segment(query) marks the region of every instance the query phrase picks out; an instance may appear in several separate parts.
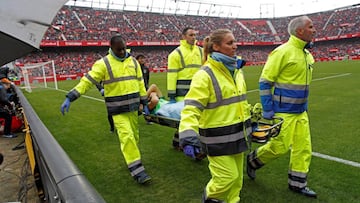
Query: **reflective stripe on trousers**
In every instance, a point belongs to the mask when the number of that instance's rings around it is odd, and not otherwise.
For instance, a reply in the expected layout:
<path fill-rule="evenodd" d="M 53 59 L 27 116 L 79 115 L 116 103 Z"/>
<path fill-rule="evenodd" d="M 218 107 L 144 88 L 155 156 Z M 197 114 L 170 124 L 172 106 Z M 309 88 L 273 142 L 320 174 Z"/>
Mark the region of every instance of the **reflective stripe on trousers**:
<path fill-rule="evenodd" d="M 297 182 L 295 178 L 289 179 L 289 183 L 292 182 L 292 185 L 296 186 L 299 185 L 303 186 L 307 182 L 303 180 L 307 173 L 308 173 L 311 160 L 312 152 L 310 130 L 309 126 L 309 122 L 307 112 L 302 112 L 304 113 L 298 114 L 276 113 L 276 116 L 282 117 L 284 120 L 281 130 L 278 136 L 272 139 L 267 143 L 257 149 L 257 157 L 264 165 L 284 154 L 290 149 L 291 150 L 290 154 L 289 173 L 293 175 L 290 177 L 301 177 Z M 302 175 L 295 175 L 300 174 Z"/>

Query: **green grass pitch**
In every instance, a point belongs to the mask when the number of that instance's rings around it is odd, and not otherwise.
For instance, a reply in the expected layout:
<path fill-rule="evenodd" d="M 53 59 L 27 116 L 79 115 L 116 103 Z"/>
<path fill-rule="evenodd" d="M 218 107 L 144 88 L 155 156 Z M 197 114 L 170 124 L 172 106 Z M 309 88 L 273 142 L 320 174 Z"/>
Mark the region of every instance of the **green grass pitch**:
<path fill-rule="evenodd" d="M 71 104 L 70 110 L 64 117 L 60 112 L 60 107 L 65 97 L 65 92 L 52 89 L 35 88 L 32 93 L 23 92 L 43 122 L 75 163 L 108 203 L 131 202 L 188 202 L 200 202 L 203 190 L 210 177 L 206 159 L 199 162 L 193 161 L 186 157 L 180 152 L 173 149 L 171 143 L 175 129 L 155 124 L 147 125 L 142 117 L 139 117 L 140 141 L 140 149 L 142 153 L 142 159 L 146 169 L 153 179 L 152 183 L 145 187 L 137 184 L 130 176 L 119 147 L 118 136 L 110 133 L 104 101 L 82 97 Z M 244 183 L 241 195 L 241 202 L 268 202 L 275 203 L 296 202 L 353 203 L 360 202 L 360 146 L 360 132 L 359 128 L 360 118 L 360 61 L 341 61 L 337 62 L 319 62 L 314 65 L 313 80 L 310 86 L 309 111 L 313 148 L 314 152 L 349 161 L 358 165 L 354 166 L 322 158 L 313 156 L 308 179 L 308 185 L 318 193 L 318 199 L 310 199 L 291 192 L 287 188 L 287 175 L 289 155 L 285 155 L 269 164 L 257 172 L 257 178 L 254 182 L 248 178 L 244 169 Z M 248 91 L 248 101 L 252 104 L 259 102 L 258 81 L 262 67 L 244 67 Z M 150 83 L 156 83 L 166 96 L 166 73 L 151 73 Z M 70 90 L 79 81 L 65 81 L 58 84 L 59 88 L 66 91 Z M 95 87 L 85 95 L 103 100 L 100 94 Z"/>

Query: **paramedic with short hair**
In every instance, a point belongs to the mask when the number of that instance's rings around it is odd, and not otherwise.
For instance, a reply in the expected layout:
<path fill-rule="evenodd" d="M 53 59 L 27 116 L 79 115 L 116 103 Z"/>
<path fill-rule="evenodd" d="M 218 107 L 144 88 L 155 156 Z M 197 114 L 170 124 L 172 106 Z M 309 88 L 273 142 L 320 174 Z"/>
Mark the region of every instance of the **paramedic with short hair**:
<path fill-rule="evenodd" d="M 290 150 L 290 161 L 288 173 L 288 186 L 291 191 L 310 197 L 316 198 L 316 193 L 307 186 L 307 176 L 309 169 L 312 153 L 311 140 L 309 122 L 307 111 L 308 105 L 309 86 L 312 78 L 312 66 L 314 63 L 314 58 L 308 50 L 316 33 L 316 31 L 310 18 L 306 16 L 303 16 L 292 19 L 288 26 L 288 30 L 290 37 L 288 41 L 271 52 L 264 67 L 259 81 L 260 89 L 260 97 L 263 109 L 263 117 L 267 119 L 271 119 L 275 116 L 282 117 L 284 121 L 279 135 L 250 153 L 247 157 L 247 174 L 251 179 L 255 179 L 256 175 L 254 171 L 269 163 Z"/>
<path fill-rule="evenodd" d="M 167 83 L 168 96 L 171 104 L 177 101 L 183 101 L 184 97 L 189 90 L 190 85 L 193 75 L 198 71 L 202 64 L 203 57 L 202 52 L 202 48 L 196 45 L 196 31 L 190 27 L 186 27 L 182 32 L 182 40 L 180 40 L 180 46 L 171 52 L 168 57 Z"/>
<path fill-rule="evenodd" d="M 120 35 L 116 35 L 111 38 L 109 53 L 101 59 L 95 62 L 92 68 L 66 96 L 65 100 L 61 107 L 61 112 L 64 114 L 70 108 L 70 102 L 74 101 L 87 92 L 92 87 L 102 81 L 103 82 L 105 102 L 108 114 L 112 115 L 116 130 L 119 137 L 120 147 L 131 175 L 139 184 L 144 184 L 150 181 L 151 177 L 147 175 L 141 160 L 140 152 L 138 146 L 139 139 L 138 118 L 138 111 L 142 111 L 143 105 L 147 104 L 147 97 L 141 70 L 139 63 L 130 54 L 126 49 L 126 42 Z"/>

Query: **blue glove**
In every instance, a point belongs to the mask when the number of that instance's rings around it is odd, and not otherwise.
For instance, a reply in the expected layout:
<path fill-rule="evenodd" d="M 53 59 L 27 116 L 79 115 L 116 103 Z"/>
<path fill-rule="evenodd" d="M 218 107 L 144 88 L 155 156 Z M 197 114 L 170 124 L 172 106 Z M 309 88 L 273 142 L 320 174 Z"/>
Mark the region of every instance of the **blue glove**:
<path fill-rule="evenodd" d="M 236 60 L 237 64 L 237 69 L 239 69 L 243 67 L 246 63 L 246 61 L 241 59 L 238 59 Z"/>
<path fill-rule="evenodd" d="M 150 115 L 150 111 L 147 105 L 145 105 L 143 110 L 145 114 L 146 115 Z"/>
<path fill-rule="evenodd" d="M 274 113 L 274 111 L 270 110 L 272 111 L 264 111 L 263 114 L 263 118 L 270 120 L 273 119 Z"/>
<path fill-rule="evenodd" d="M 71 103 L 69 98 L 66 98 L 62 105 L 61 106 L 61 112 L 64 116 L 65 114 L 65 109 L 67 113 L 69 110 L 70 105 Z"/>
<path fill-rule="evenodd" d="M 176 103 L 176 100 L 174 98 L 170 98 L 169 104 L 170 103 Z"/>
<path fill-rule="evenodd" d="M 183 151 L 185 155 L 191 157 L 192 159 L 196 159 L 196 153 L 197 155 L 200 151 L 200 149 L 194 146 L 190 145 L 186 145 L 183 147 Z"/>
<path fill-rule="evenodd" d="M 100 92 L 103 97 L 104 95 L 104 89 L 101 89 Z"/>

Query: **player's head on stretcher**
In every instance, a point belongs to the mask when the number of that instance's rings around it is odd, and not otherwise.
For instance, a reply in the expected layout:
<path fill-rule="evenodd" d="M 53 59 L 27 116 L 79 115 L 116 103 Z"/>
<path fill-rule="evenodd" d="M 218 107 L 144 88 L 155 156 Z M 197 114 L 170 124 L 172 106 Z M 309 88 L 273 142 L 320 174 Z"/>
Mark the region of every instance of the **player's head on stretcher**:
<path fill-rule="evenodd" d="M 174 103 L 172 103 L 165 99 L 161 91 L 156 84 L 151 84 L 147 91 L 148 101 L 147 108 L 148 109 L 144 108 L 145 114 L 153 114 L 180 120 L 180 115 L 181 111 L 184 106 L 184 102 L 182 101 Z"/>

